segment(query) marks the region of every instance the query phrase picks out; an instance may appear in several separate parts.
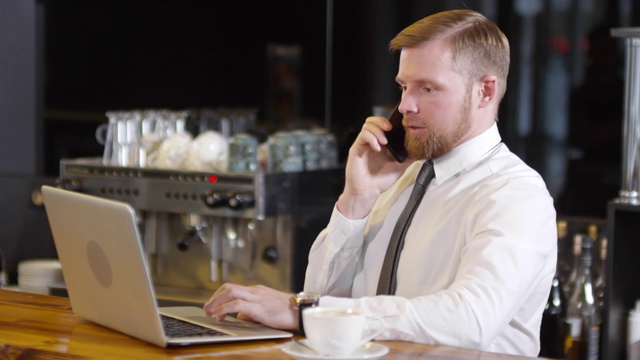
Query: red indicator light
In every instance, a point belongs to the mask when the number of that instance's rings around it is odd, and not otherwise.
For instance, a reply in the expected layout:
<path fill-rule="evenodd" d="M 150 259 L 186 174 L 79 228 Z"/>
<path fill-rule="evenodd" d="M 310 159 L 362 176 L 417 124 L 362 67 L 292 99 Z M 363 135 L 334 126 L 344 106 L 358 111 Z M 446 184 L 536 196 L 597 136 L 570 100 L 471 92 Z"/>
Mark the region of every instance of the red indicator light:
<path fill-rule="evenodd" d="M 211 183 L 215 183 L 217 180 L 217 176 L 213 175 L 210 175 L 209 178 L 209 182 Z"/>

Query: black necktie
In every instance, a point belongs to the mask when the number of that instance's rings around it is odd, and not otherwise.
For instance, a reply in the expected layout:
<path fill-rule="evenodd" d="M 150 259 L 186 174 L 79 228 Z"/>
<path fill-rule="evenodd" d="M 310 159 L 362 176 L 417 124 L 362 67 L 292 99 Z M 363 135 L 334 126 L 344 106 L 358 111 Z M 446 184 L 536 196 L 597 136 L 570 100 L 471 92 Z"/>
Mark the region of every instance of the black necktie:
<path fill-rule="evenodd" d="M 397 266 L 404 243 L 404 238 L 412 220 L 414 214 L 425 193 L 427 187 L 435 175 L 432 160 L 427 160 L 423 165 L 417 176 L 416 182 L 413 189 L 408 202 L 397 222 L 391 236 L 380 275 L 377 291 L 377 295 L 391 295 L 395 294 L 397 284 L 396 277 Z"/>

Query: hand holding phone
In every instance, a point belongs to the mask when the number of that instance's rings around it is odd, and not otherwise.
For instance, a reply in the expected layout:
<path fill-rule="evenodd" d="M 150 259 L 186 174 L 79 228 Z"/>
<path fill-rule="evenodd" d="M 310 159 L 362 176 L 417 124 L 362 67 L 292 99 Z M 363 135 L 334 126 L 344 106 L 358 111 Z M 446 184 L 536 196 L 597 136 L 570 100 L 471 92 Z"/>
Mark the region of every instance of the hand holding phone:
<path fill-rule="evenodd" d="M 396 160 L 401 163 L 408 157 L 408 153 L 405 147 L 405 130 L 402 124 L 403 115 L 398 109 L 398 105 L 394 110 L 389 119 L 392 125 L 392 129 L 389 131 L 384 131 L 388 141 L 386 146 L 389 151 Z"/>

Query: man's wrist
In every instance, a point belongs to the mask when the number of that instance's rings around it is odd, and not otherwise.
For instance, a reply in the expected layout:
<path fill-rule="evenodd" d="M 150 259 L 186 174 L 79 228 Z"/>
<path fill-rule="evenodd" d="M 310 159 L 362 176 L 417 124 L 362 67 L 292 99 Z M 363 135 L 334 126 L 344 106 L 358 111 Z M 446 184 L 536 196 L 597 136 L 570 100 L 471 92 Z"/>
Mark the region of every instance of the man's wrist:
<path fill-rule="evenodd" d="M 302 316 L 304 309 L 318 306 L 319 304 L 320 295 L 316 293 L 310 292 L 300 292 L 294 295 L 293 300 L 298 312 L 298 332 L 304 335 L 304 329 L 303 316 Z"/>
<path fill-rule="evenodd" d="M 358 197 L 344 193 L 340 195 L 336 204 L 336 208 L 341 215 L 350 220 L 357 220 L 365 218 L 370 213 L 377 198 L 377 196 L 362 196 Z"/>

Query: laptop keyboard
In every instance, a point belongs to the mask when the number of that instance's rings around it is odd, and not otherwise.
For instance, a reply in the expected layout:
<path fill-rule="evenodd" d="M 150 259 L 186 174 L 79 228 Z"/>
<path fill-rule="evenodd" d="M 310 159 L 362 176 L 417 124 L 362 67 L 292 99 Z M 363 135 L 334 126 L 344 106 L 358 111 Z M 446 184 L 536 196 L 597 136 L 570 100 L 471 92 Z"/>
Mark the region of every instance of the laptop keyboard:
<path fill-rule="evenodd" d="M 194 337 L 222 336 L 227 335 L 226 333 L 187 322 L 167 316 L 161 315 L 163 326 L 166 336 L 171 338 Z"/>

